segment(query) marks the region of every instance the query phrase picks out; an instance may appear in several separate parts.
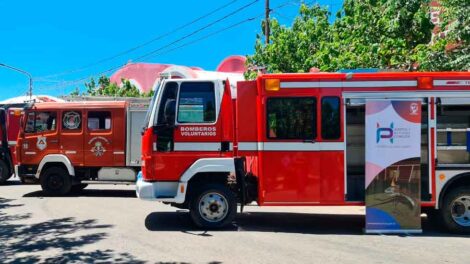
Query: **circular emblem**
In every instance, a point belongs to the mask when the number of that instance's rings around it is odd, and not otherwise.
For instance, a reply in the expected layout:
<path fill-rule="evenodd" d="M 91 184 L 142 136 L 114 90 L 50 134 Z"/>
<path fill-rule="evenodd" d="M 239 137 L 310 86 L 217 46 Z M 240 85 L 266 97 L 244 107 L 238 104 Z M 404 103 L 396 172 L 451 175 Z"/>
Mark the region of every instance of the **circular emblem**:
<path fill-rule="evenodd" d="M 81 117 L 80 119 L 80 114 L 77 112 L 72 111 L 70 112 L 66 112 L 63 117 L 63 123 L 64 127 L 71 130 L 73 129 L 77 129 L 80 127 Z"/>
<path fill-rule="evenodd" d="M 106 150 L 100 141 L 97 141 L 93 147 L 92 146 L 91 152 L 95 153 L 93 154 L 98 157 L 103 156 L 104 152 L 106 152 Z"/>

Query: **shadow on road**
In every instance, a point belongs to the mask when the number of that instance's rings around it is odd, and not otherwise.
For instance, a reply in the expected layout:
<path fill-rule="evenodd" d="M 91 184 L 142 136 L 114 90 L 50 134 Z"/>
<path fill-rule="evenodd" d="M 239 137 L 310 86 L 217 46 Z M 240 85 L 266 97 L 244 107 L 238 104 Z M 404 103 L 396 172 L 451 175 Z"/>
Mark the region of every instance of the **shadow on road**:
<path fill-rule="evenodd" d="M 31 214 L 7 214 L 5 210 L 23 206 L 22 204 L 15 204 L 13 200 L 0 198 L 0 239 L 1 243 L 0 256 L 1 263 L 33 263 L 37 262 L 58 263 L 78 262 L 83 263 L 105 262 L 118 263 L 144 263 L 128 253 L 119 253 L 112 250 L 98 250 L 85 252 L 79 249 L 84 246 L 96 243 L 104 239 L 108 236 L 107 231 L 113 226 L 97 224 L 97 221 L 92 219 L 81 221 L 71 217 L 50 220 L 32 224 L 21 224 L 22 221 L 32 218 Z"/>
<path fill-rule="evenodd" d="M 98 189 L 86 189 L 79 192 L 73 192 L 67 195 L 61 197 L 111 197 L 132 198 L 136 198 L 136 194 L 134 190 L 120 190 Z M 23 197 L 51 197 L 46 194 L 40 190 L 28 193 L 23 195 Z"/>
<path fill-rule="evenodd" d="M 209 232 L 202 230 L 193 225 L 190 218 L 189 212 L 183 210 L 175 212 L 154 212 L 148 215 L 145 220 L 145 225 L 148 230 L 153 231 L 176 231 L 203 236 L 212 236 L 211 233 L 233 231 L 269 232 L 284 233 L 316 234 L 319 235 L 364 235 L 363 229 L 365 225 L 365 219 L 364 215 L 323 214 L 286 213 L 276 212 L 246 212 L 237 215 L 234 223 L 229 227 L 219 230 L 212 230 Z M 446 233 L 423 217 L 423 234 L 413 234 L 413 236 L 448 237 L 470 237 L 470 236 L 456 235 Z"/>

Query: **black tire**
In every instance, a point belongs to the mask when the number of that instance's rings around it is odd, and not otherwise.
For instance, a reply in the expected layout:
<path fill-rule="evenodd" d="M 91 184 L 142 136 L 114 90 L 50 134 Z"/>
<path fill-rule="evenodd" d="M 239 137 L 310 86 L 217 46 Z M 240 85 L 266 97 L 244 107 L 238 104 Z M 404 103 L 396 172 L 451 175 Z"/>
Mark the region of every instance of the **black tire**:
<path fill-rule="evenodd" d="M 230 224 L 236 216 L 237 208 L 237 201 L 233 192 L 225 186 L 221 184 L 206 184 L 208 185 L 203 185 L 194 190 L 190 196 L 189 206 L 191 218 L 195 225 L 201 228 L 210 229 L 216 229 L 224 227 Z M 206 208 L 211 211 L 208 215 L 200 210 L 200 205 L 204 206 L 204 198 L 211 199 L 211 195 L 218 201 L 208 204 Z M 212 221 L 206 220 L 212 217 Z M 217 220 L 216 216 L 221 216 Z M 215 216 L 210 214 L 215 213 Z M 222 209 L 226 208 L 226 210 Z"/>
<path fill-rule="evenodd" d="M 73 185 L 71 188 L 71 191 L 77 193 L 81 192 L 84 189 L 89 185 L 87 184 L 80 183 L 80 184 Z"/>
<path fill-rule="evenodd" d="M 65 169 L 58 167 L 51 167 L 46 170 L 40 177 L 40 181 L 42 189 L 47 195 L 56 196 L 66 195 L 70 192 L 72 184 L 71 177 Z"/>
<path fill-rule="evenodd" d="M 468 223 L 462 224 L 457 223 L 453 218 L 452 214 L 461 214 L 461 210 L 465 209 L 465 210 L 470 211 L 470 203 L 469 199 L 464 197 L 470 197 L 470 187 L 464 187 L 466 186 L 449 190 L 445 195 L 443 201 L 442 207 L 440 211 L 440 216 L 442 223 L 447 230 L 453 233 L 466 234 L 470 234 L 470 217 L 467 216 L 466 219 L 468 219 Z M 459 201 L 463 199 L 468 201 L 469 203 L 463 206 L 463 209 L 462 208 L 461 203 L 453 201 Z M 463 220 L 464 219 L 466 221 L 464 216 Z"/>
<path fill-rule="evenodd" d="M 0 184 L 4 184 L 11 176 L 9 168 L 6 162 L 2 160 L 0 160 Z"/>

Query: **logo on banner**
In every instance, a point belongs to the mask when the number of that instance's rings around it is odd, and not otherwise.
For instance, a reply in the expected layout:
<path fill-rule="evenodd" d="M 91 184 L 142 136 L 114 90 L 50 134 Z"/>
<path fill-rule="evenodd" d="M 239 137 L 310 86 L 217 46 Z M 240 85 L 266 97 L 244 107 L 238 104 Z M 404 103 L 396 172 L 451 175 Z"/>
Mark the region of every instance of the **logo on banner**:
<path fill-rule="evenodd" d="M 36 145 L 39 150 L 44 150 L 47 146 L 47 141 L 46 137 L 40 136 L 37 139 L 37 143 Z"/>
<path fill-rule="evenodd" d="M 418 104 L 416 103 L 411 103 L 410 106 L 410 115 L 417 115 L 418 113 L 419 107 L 418 109 Z"/>
<path fill-rule="evenodd" d="M 380 125 L 381 124 L 377 123 L 376 137 L 376 143 L 379 143 L 381 139 L 389 139 L 391 144 L 393 144 L 394 129 L 393 131 L 394 126 L 393 121 L 390 125 L 390 127 L 380 127 Z"/>

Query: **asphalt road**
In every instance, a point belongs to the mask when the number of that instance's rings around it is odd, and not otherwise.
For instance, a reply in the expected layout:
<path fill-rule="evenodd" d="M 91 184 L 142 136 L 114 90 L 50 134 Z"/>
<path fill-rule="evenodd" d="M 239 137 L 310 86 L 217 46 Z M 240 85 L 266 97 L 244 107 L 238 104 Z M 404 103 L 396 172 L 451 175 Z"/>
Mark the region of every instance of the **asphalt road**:
<path fill-rule="evenodd" d="M 234 225 L 224 230 L 216 231 L 202 231 L 192 226 L 187 212 L 161 204 L 141 201 L 135 198 L 134 186 L 93 185 L 87 188 L 81 194 L 64 197 L 44 197 L 38 185 L 22 185 L 14 180 L 5 186 L 0 186 L 0 263 L 26 263 L 33 262 L 68 263 L 72 262 L 155 263 L 349 263 L 470 263 L 470 237 L 451 235 L 432 227 L 423 216 L 424 233 L 419 235 L 365 235 L 362 230 L 364 223 L 364 209 L 360 207 L 326 207 L 264 208 L 249 206 L 243 214 L 239 214 Z"/>

